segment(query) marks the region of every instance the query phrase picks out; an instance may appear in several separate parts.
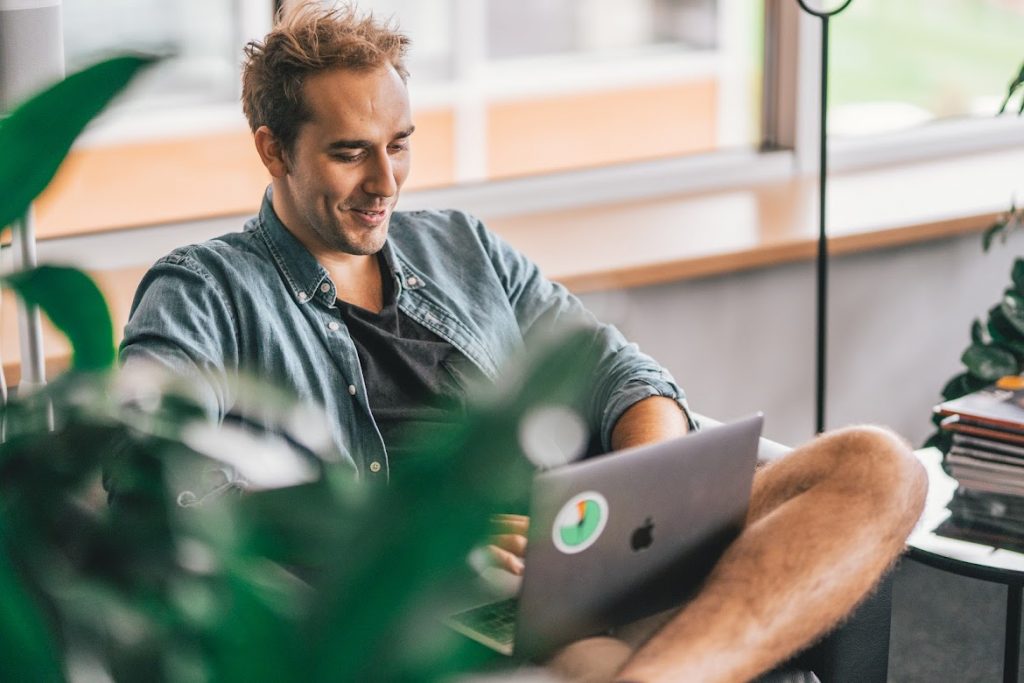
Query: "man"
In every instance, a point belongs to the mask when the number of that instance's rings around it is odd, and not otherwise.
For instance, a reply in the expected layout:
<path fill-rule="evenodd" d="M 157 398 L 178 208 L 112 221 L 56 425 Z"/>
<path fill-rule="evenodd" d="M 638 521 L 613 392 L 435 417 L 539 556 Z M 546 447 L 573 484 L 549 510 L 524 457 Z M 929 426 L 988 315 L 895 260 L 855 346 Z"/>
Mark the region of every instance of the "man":
<path fill-rule="evenodd" d="M 690 424 L 682 394 L 668 373 L 613 329 L 595 321 L 567 291 L 541 277 L 535 266 L 470 217 L 457 211 L 393 213 L 409 169 L 413 131 L 403 60 L 408 40 L 373 20 L 312 5 L 287 13 L 263 42 L 249 44 L 243 78 L 243 103 L 258 153 L 273 179 L 259 214 L 239 233 L 177 250 L 157 263 L 140 285 L 121 351 L 122 362 L 156 361 L 196 381 L 211 417 L 223 417 L 234 403 L 229 377 L 244 370 L 283 384 L 326 407 L 332 438 L 364 480 L 384 484 L 390 476 L 402 476 L 404 431 L 417 424 L 441 430 L 458 421 L 467 384 L 492 377 L 535 327 L 555 320 L 587 324 L 602 352 L 587 419 L 606 451 L 685 434 Z M 630 645 L 610 638 L 581 641 L 554 658 L 551 667 L 570 677 L 627 681 L 743 681 L 764 672 L 830 628 L 861 600 L 899 553 L 923 503 L 925 476 L 902 441 L 882 429 L 847 429 L 820 438 L 756 474 L 747 526 L 720 561 L 698 596 L 653 633 L 635 637 Z M 498 553 L 507 568 L 520 572 L 522 520 L 510 519 Z"/>

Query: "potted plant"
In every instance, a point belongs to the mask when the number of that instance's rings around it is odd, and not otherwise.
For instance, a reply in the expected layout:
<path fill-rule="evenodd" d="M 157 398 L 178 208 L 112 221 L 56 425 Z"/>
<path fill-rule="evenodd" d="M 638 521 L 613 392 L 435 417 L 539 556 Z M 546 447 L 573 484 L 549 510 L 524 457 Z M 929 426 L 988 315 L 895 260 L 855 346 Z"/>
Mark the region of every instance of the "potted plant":
<path fill-rule="evenodd" d="M 1011 273 L 1011 282 L 1004 292 L 1002 298 L 990 308 L 984 321 L 977 319 L 971 325 L 971 342 L 960 357 L 965 369 L 948 381 L 940 393 L 944 400 L 951 400 L 988 386 L 1003 376 L 1019 374 L 1024 370 L 1024 259 L 1019 258 L 1014 261 Z M 1024 210 L 1014 203 L 1007 212 L 983 233 L 982 240 L 983 250 L 987 252 L 997 238 L 1005 243 L 1007 236 L 1020 227 L 1024 218 Z M 1024 64 L 1010 84 L 999 112 L 1003 114 L 1015 96 L 1024 89 Z M 937 447 L 945 453 L 951 447 L 951 434 L 938 429 L 923 445 Z M 933 423 L 938 425 L 943 417 L 933 414 Z M 1017 114 L 1024 114 L 1024 97 Z"/>
<path fill-rule="evenodd" d="M 491 655 L 438 625 L 447 597 L 474 578 L 465 558 L 487 533 L 491 514 L 522 509 L 533 470 L 519 445 L 522 426 L 541 401 L 576 406 L 594 363 L 584 337 L 572 335 L 523 363 L 513 383 L 482 398 L 462 428 L 441 442 L 426 434 L 414 470 L 371 495 L 326 444 L 318 412 L 253 379 L 240 394 L 248 397 L 229 424 L 210 425 L 186 388 L 159 374 L 128 375 L 116 371 L 111 319 L 101 293 L 86 274 L 74 268 L 46 265 L 4 279 L 19 295 L 38 306 L 69 339 L 73 350 L 71 369 L 36 392 L 12 398 L 2 409 L 5 437 L 0 446 L 0 671 L 3 680 L 48 681 L 104 677 L 116 680 L 353 680 L 433 681 L 489 665 Z M 152 58 L 128 56 L 105 61 L 71 76 L 25 103 L 0 124 L 0 184 L 7 190 L 0 200 L 0 225 L 10 224 L 48 183 L 78 132 Z M 107 507 L 99 483 L 102 475 L 118 482 L 117 504 Z"/>

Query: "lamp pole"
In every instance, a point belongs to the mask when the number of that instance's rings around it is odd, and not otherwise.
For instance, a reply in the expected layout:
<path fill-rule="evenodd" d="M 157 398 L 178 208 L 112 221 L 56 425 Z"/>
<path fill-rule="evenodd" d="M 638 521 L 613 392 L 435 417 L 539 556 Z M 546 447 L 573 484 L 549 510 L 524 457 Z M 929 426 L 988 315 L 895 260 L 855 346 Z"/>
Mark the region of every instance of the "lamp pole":
<path fill-rule="evenodd" d="M 7 113 L 14 105 L 39 89 L 64 77 L 64 61 L 61 0 L 0 0 L 0 112 Z M 40 316 L 38 309 L 19 300 L 18 309 L 19 334 L 21 350 L 21 376 L 18 390 L 29 390 L 45 385 L 45 373 Z M 31 206 L 27 213 L 14 226 L 11 245 L 16 269 L 27 269 L 36 266 L 36 243 L 34 231 L 34 213 Z M 4 400 L 6 400 L 6 382 L 0 382 Z"/>
<path fill-rule="evenodd" d="M 821 20 L 822 41 L 821 46 L 819 144 L 819 226 L 816 263 L 816 368 L 815 433 L 824 432 L 827 353 L 827 296 L 828 274 L 828 251 L 826 215 L 827 165 L 827 116 L 829 33 L 829 19 L 846 9 L 853 0 L 843 0 L 831 9 L 823 7 L 813 8 L 807 0 L 796 0 L 802 10 Z"/>

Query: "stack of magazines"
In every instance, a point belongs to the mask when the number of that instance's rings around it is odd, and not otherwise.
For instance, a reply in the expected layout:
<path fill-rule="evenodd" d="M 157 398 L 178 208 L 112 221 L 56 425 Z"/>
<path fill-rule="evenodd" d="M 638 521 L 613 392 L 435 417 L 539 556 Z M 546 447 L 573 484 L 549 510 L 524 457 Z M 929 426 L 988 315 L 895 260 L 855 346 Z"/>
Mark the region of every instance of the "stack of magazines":
<path fill-rule="evenodd" d="M 935 411 L 944 416 L 941 428 L 952 433 L 952 445 L 945 459 L 946 470 L 959 482 L 959 489 L 948 507 L 952 513 L 951 522 L 964 529 L 997 535 L 1010 535 L 1024 540 L 1024 379 L 1016 376 L 1002 379 L 998 384 L 936 406 Z"/>

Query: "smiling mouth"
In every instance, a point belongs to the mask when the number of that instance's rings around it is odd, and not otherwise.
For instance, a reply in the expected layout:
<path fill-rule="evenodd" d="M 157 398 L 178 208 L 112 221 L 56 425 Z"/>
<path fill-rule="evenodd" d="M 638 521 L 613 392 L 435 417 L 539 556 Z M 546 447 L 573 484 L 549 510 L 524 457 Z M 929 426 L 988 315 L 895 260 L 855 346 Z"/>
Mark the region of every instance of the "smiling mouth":
<path fill-rule="evenodd" d="M 372 225 L 376 225 L 381 223 L 389 216 L 387 207 L 379 209 L 365 209 L 353 208 L 349 210 L 363 222 Z"/>

